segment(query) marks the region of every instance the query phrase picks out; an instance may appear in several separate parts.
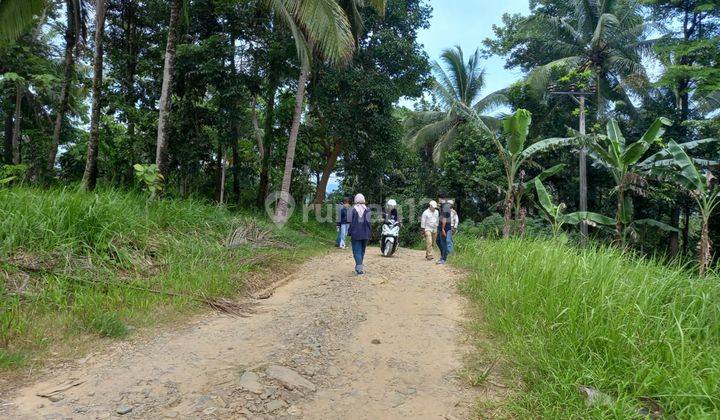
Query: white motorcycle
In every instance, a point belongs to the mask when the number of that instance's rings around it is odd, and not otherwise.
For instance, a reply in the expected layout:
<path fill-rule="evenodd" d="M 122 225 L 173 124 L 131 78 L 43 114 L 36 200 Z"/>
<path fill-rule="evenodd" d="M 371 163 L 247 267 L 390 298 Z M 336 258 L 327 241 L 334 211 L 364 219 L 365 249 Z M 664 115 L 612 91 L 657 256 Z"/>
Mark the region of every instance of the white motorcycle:
<path fill-rule="evenodd" d="M 395 200 L 390 199 L 387 204 L 387 211 L 385 219 L 382 226 L 380 241 L 380 246 L 381 254 L 386 257 L 389 257 L 393 255 L 397 248 L 399 240 L 399 233 L 401 224 L 397 219 L 397 211 L 393 212 L 397 205 Z"/>

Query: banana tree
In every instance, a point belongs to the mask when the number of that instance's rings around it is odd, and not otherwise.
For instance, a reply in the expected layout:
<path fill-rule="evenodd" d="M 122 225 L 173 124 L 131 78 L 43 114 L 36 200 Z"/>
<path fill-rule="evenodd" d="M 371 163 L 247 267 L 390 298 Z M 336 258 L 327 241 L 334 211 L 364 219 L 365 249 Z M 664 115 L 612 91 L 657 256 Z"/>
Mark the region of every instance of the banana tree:
<path fill-rule="evenodd" d="M 665 131 L 665 127 L 671 125 L 670 120 L 661 117 L 655 120 L 641 138 L 633 143 L 627 144 L 616 120 L 612 119 L 607 123 L 607 135 L 597 135 L 595 141 L 590 144 L 590 155 L 598 165 L 607 169 L 611 174 L 616 184 L 617 201 L 616 222 L 616 238 L 618 242 L 624 241 L 624 228 L 632 222 L 632 198 L 628 193 L 633 190 L 640 190 L 645 182 L 642 167 L 639 162 L 653 144 L 659 141 Z"/>
<path fill-rule="evenodd" d="M 557 237 L 562 230 L 563 225 L 568 224 L 576 225 L 584 221 L 589 225 L 593 226 L 597 224 L 611 226 L 615 224 L 615 220 L 601 214 L 590 212 L 575 212 L 564 215 L 564 211 L 566 207 L 564 203 L 557 204 L 553 203 L 552 198 L 540 179 L 536 178 L 534 181 L 534 185 L 538 198 L 540 204 L 552 226 L 553 231 L 553 235 Z"/>
<path fill-rule="evenodd" d="M 525 191 L 525 183 L 515 182 L 522 166 L 534 155 L 539 152 L 544 151 L 554 146 L 570 144 L 575 139 L 571 138 L 551 138 L 539 141 L 529 146 L 525 147 L 532 119 L 531 113 L 524 109 L 518 109 L 514 114 L 506 118 L 503 122 L 504 132 L 507 140 L 504 145 L 496 135 L 491 136 L 503 165 L 506 177 L 507 184 L 504 201 L 504 219 L 503 234 L 505 238 L 509 237 L 513 205 L 515 209 L 515 221 L 521 216 L 520 200 Z M 544 172 L 546 177 L 559 169 L 557 166 Z"/>
<path fill-rule="evenodd" d="M 696 201 L 699 209 L 702 223 L 701 232 L 701 238 L 698 246 L 699 250 L 699 271 L 701 276 L 705 275 L 712 261 L 711 250 L 711 242 L 709 236 L 709 223 L 711 215 L 720 205 L 720 189 L 717 178 L 708 170 L 700 171 L 692 158 L 688 156 L 686 150 L 674 141 L 669 141 L 666 150 L 672 158 L 672 163 L 670 167 L 659 166 L 655 169 L 660 171 L 689 191 L 690 196 Z"/>

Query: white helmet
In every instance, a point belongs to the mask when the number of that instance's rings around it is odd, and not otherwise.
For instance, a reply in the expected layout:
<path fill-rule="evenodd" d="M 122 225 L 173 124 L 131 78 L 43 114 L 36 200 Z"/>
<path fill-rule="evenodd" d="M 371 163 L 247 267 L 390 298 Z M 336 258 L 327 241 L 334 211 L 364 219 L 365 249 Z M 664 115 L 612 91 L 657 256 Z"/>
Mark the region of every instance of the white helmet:
<path fill-rule="evenodd" d="M 389 199 L 387 202 L 387 206 L 390 207 L 395 207 L 397 206 L 397 202 L 393 199 Z"/>
<path fill-rule="evenodd" d="M 437 208 L 438 206 L 437 202 L 435 200 L 431 200 L 429 203 L 429 205 L 433 207 L 433 208 Z"/>

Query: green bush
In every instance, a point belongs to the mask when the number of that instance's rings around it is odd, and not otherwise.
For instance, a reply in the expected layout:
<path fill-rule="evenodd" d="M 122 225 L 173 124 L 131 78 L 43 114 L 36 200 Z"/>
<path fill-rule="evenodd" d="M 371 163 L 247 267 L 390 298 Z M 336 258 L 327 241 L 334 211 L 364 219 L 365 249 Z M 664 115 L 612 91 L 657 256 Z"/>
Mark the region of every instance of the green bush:
<path fill-rule="evenodd" d="M 458 254 L 455 261 L 473 273 L 463 289 L 479 306 L 489 327 L 502 335 L 502 346 L 512 366 L 522 378 L 523 388 L 516 393 L 511 409 L 522 417 L 569 418 L 605 417 L 626 418 L 636 417 L 648 398 L 658 402 L 667 417 L 684 418 L 717 418 L 720 414 L 720 277 L 697 278 L 682 267 L 670 267 L 656 261 L 632 258 L 615 249 L 599 248 L 581 250 L 550 240 L 523 240 L 481 241 L 463 237 L 457 244 Z M 588 407 L 578 391 L 579 386 L 592 387 L 610 396 L 613 404 Z"/>
<path fill-rule="evenodd" d="M 471 220 L 461 221 L 458 231 L 464 236 L 477 238 L 496 239 L 502 237 L 502 232 L 504 220 L 502 215 L 495 213 L 479 222 L 474 222 Z M 531 237 L 547 237 L 552 236 L 551 230 L 548 224 L 542 218 L 535 218 L 528 216 L 526 220 L 525 235 Z"/>

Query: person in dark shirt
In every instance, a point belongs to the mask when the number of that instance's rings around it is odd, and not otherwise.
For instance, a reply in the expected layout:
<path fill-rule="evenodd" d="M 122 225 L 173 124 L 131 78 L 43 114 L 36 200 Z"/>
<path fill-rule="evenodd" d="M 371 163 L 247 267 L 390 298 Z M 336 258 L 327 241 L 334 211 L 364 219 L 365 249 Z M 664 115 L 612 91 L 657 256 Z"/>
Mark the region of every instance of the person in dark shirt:
<path fill-rule="evenodd" d="M 355 262 L 355 272 L 359 275 L 364 274 L 364 267 L 363 262 L 368 241 L 371 235 L 370 210 L 366 205 L 364 196 L 360 193 L 355 196 L 353 208 L 351 212 L 349 234 L 351 238 L 352 251 Z"/>
<path fill-rule="evenodd" d="M 437 262 L 437 264 L 446 264 L 448 253 L 448 233 L 452 228 L 452 223 L 451 206 L 445 194 L 440 192 L 439 197 L 440 208 L 439 211 L 439 220 L 437 238 L 437 244 L 440 250 L 441 258 Z"/>
<path fill-rule="evenodd" d="M 344 197 L 341 205 L 340 210 L 339 219 L 337 223 L 337 230 L 336 247 L 342 249 L 346 249 L 345 239 L 347 235 L 350 224 L 350 201 L 349 197 Z"/>

